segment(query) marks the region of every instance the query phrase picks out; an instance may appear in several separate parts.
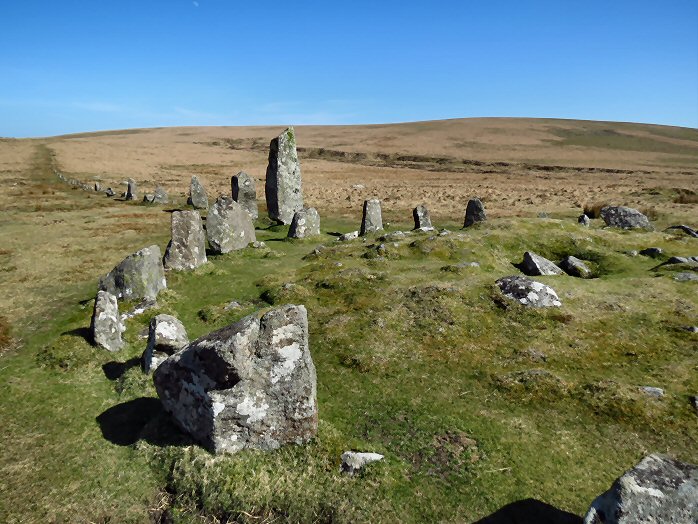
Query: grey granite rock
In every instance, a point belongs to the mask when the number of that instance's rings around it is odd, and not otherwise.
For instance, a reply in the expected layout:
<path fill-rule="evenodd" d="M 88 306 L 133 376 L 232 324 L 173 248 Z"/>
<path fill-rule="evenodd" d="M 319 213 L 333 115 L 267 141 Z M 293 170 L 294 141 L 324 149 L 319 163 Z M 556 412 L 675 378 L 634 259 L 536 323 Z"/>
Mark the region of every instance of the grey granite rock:
<path fill-rule="evenodd" d="M 580 225 L 588 227 L 590 224 L 590 219 L 586 214 L 582 214 L 578 219 L 578 222 Z"/>
<path fill-rule="evenodd" d="M 352 240 L 357 239 L 359 235 L 359 231 L 353 231 L 348 233 L 342 234 L 338 237 L 338 241 L 344 242 Z"/>
<path fill-rule="evenodd" d="M 206 251 L 206 239 L 201 218 L 198 211 L 193 210 L 173 211 L 171 217 L 171 239 L 166 249 L 163 262 L 166 269 L 180 270 L 192 270 L 207 262 Z"/>
<path fill-rule="evenodd" d="M 351 475 L 355 475 L 357 473 L 369 464 L 383 460 L 384 456 L 380 454 L 371 452 L 363 452 L 347 451 L 342 454 L 340 472 Z"/>
<path fill-rule="evenodd" d="M 430 214 L 426 206 L 423 204 L 418 206 L 413 209 L 414 230 L 421 229 L 426 231 L 430 231 L 434 229 L 431 222 L 430 218 Z"/>
<path fill-rule="evenodd" d="M 524 273 L 529 276 L 538 276 L 559 275 L 564 274 L 563 270 L 551 261 L 543 257 L 532 252 L 526 252 L 524 253 L 522 265 L 521 266 Z"/>
<path fill-rule="evenodd" d="M 288 238 L 307 238 L 320 235 L 320 216 L 315 208 L 306 208 L 295 213 L 290 227 L 288 233 Z"/>
<path fill-rule="evenodd" d="M 127 257 L 110 272 L 100 279 L 99 288 L 108 292 L 123 300 L 137 300 L 145 298 L 155 299 L 160 291 L 166 288 L 166 283 L 162 261 L 162 255 L 160 249 L 156 244 L 142 249 Z"/>
<path fill-rule="evenodd" d="M 242 171 L 231 177 L 232 198 L 245 209 L 253 220 L 258 219 L 258 207 L 256 191 L 254 179 L 246 173 Z"/>
<path fill-rule="evenodd" d="M 170 356 L 188 344 L 189 342 L 186 330 L 183 325 L 176 317 L 165 314 L 161 314 L 152 318 L 149 325 L 148 341 L 146 349 L 143 355 L 143 368 L 146 373 L 151 373 L 165 360 Z"/>
<path fill-rule="evenodd" d="M 562 305 L 555 291 L 550 287 L 546 285 L 528 278 L 519 276 L 509 276 L 498 279 L 496 283 L 502 293 L 506 297 L 516 301 L 523 305 L 537 308 L 546 307 L 559 307 Z"/>
<path fill-rule="evenodd" d="M 188 204 L 192 206 L 196 209 L 208 209 L 209 206 L 208 197 L 205 189 L 199 180 L 197 176 L 192 176 L 190 184 L 190 192 L 188 200 Z"/>
<path fill-rule="evenodd" d="M 650 247 L 639 251 L 639 255 L 640 255 L 652 258 L 658 258 L 663 254 L 663 250 L 661 248 L 657 247 Z"/>
<path fill-rule="evenodd" d="M 207 217 L 207 234 L 210 247 L 216 254 L 223 254 L 235 250 L 243 249 L 256 240 L 255 230 L 250 216 L 245 209 L 231 198 L 220 196 L 210 210 Z"/>
<path fill-rule="evenodd" d="M 268 211 L 270 219 L 285 224 L 290 224 L 296 211 L 303 209 L 303 201 L 301 169 L 297 154 L 295 133 L 294 128 L 290 127 L 271 141 L 269 150 L 268 165 L 266 173 L 265 192 Z"/>
<path fill-rule="evenodd" d="M 569 275 L 580 278 L 590 278 L 592 275 L 592 271 L 585 263 L 585 262 L 573 256 L 567 256 L 560 263 L 559 267 Z"/>
<path fill-rule="evenodd" d="M 600 214 L 607 226 L 625 229 L 645 228 L 647 229 L 652 228 L 649 219 L 643 214 L 635 209 L 621 206 L 608 206 L 601 209 Z"/>
<path fill-rule="evenodd" d="M 153 194 L 152 203 L 157 204 L 165 204 L 169 203 L 169 198 L 167 192 L 161 186 L 157 186 L 155 189 Z"/>
<path fill-rule="evenodd" d="M 93 343 L 98 346 L 112 352 L 117 351 L 123 347 L 122 334 L 125 328 L 119 316 L 118 303 L 116 296 L 106 291 L 100 290 L 97 294 L 95 301 L 93 313 L 91 321 L 90 331 Z"/>
<path fill-rule="evenodd" d="M 486 216 L 485 209 L 483 203 L 479 199 L 475 198 L 468 201 L 466 211 L 464 222 L 464 228 L 469 227 L 473 225 L 478 222 L 486 221 Z"/>
<path fill-rule="evenodd" d="M 137 185 L 134 179 L 129 178 L 127 181 L 127 189 L 125 197 L 125 200 L 135 200 L 137 196 Z"/>
<path fill-rule="evenodd" d="M 365 200 L 363 206 L 363 212 L 361 228 L 359 234 L 361 236 L 378 231 L 383 230 L 381 203 L 378 199 Z"/>

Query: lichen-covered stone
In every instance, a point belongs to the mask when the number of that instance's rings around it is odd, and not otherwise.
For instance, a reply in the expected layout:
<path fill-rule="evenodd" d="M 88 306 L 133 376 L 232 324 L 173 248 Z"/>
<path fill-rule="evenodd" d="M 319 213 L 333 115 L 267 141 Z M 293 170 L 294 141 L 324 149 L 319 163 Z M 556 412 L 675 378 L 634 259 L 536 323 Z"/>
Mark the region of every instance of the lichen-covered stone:
<path fill-rule="evenodd" d="M 206 251 L 206 239 L 201 218 L 198 211 L 193 210 L 173 211 L 171 217 L 171 239 L 166 249 L 163 263 L 166 269 L 180 270 L 192 270 L 207 262 Z"/>
<path fill-rule="evenodd" d="M 127 189 L 125 197 L 125 200 L 135 200 L 137 196 L 137 185 L 134 179 L 129 178 L 127 181 Z"/>
<path fill-rule="evenodd" d="M 254 179 L 246 173 L 242 171 L 232 177 L 231 178 L 232 198 L 245 209 L 253 220 L 258 219 L 258 207 L 256 191 Z"/>
<path fill-rule="evenodd" d="M 295 213 L 288 232 L 288 238 L 307 238 L 320 235 L 320 216 L 315 208 L 306 208 Z"/>
<path fill-rule="evenodd" d="M 197 176 L 192 176 L 190 184 L 190 194 L 188 200 L 188 204 L 192 206 L 196 209 L 208 209 L 209 203 L 207 194 L 205 189 L 199 180 Z"/>
<path fill-rule="evenodd" d="M 503 295 L 526 306 L 539 308 L 544 307 L 559 307 L 562 305 L 555 291 L 550 287 L 544 284 L 530 279 L 526 277 L 516 276 L 509 276 L 498 279 L 496 283 Z"/>
<path fill-rule="evenodd" d="M 381 207 L 381 202 L 377 199 L 372 199 L 368 200 L 365 200 L 363 206 L 363 211 L 361 228 L 359 234 L 361 236 L 378 231 L 383 230 Z"/>
<path fill-rule="evenodd" d="M 164 407 L 180 427 L 213 452 L 236 452 L 245 448 L 272 450 L 289 443 L 303 443 L 315 436 L 317 431 L 316 373 L 308 345 L 307 313 L 304 306 L 287 305 L 272 310 L 261 316 L 257 314 L 246 317 L 236 323 L 196 340 L 160 364 L 154 375 L 155 387 Z"/>
<path fill-rule="evenodd" d="M 297 153 L 294 128 L 290 127 L 271 141 L 269 150 L 268 165 L 266 173 L 265 192 L 267 206 L 270 219 L 274 220 L 283 224 L 290 224 L 296 211 L 303 209 L 303 202 L 301 169 Z"/>
<path fill-rule="evenodd" d="M 169 203 L 169 198 L 167 192 L 161 186 L 157 186 L 154 191 L 153 196 L 151 202 L 155 204 L 165 204 Z"/>
<path fill-rule="evenodd" d="M 535 253 L 526 251 L 524 254 L 521 268 L 524 273 L 529 276 L 538 276 L 559 275 L 564 274 L 563 270 L 551 261 Z"/>
<path fill-rule="evenodd" d="M 470 199 L 467 204 L 465 217 L 464 222 L 464 227 L 469 227 L 473 225 L 478 222 L 486 221 L 486 216 L 485 209 L 483 203 L 479 199 L 475 198 L 476 199 Z"/>
<path fill-rule="evenodd" d="M 256 240 L 255 230 L 250 216 L 241 205 L 228 197 L 220 196 L 210 210 L 207 217 L 207 235 L 210 247 L 216 254 L 223 254 L 235 250 L 243 249 Z"/>
<path fill-rule="evenodd" d="M 414 228 L 415 230 L 420 229 L 430 231 L 434 229 L 431 222 L 430 218 L 430 214 L 426 206 L 422 204 L 414 208 L 413 210 Z"/>
<path fill-rule="evenodd" d="M 338 241 L 344 242 L 352 240 L 357 239 L 359 235 L 359 231 L 353 231 L 351 232 L 342 234 L 337 238 L 337 242 Z"/>
<path fill-rule="evenodd" d="M 607 206 L 601 209 L 600 214 L 607 226 L 625 229 L 644 228 L 648 229 L 652 227 L 648 218 L 643 214 L 637 210 L 632 208 L 621 206 Z"/>
<path fill-rule="evenodd" d="M 616 480 L 608 490 L 594 500 L 584 520 L 584 524 L 696 524 L 698 520 L 698 467 L 658 455 L 649 455 L 634 467 Z"/>
<path fill-rule="evenodd" d="M 375 462 L 383 460 L 384 456 L 380 454 L 371 452 L 363 452 L 347 451 L 342 454 L 340 472 L 352 475 L 356 474 L 367 465 Z"/>
<path fill-rule="evenodd" d="M 99 288 L 108 292 L 123 300 L 136 300 L 144 298 L 155 299 L 160 291 L 166 288 L 166 283 L 161 251 L 157 244 L 142 249 L 127 257 L 105 276 L 100 279 Z"/>
<path fill-rule="evenodd" d="M 123 347 L 122 334 L 125 329 L 119 315 L 118 304 L 116 296 L 106 291 L 100 290 L 97 294 L 95 301 L 93 313 L 91 321 L 90 331 L 93 343 L 98 346 L 112 352 L 117 351 Z"/>
<path fill-rule="evenodd" d="M 593 275 L 591 269 L 581 260 L 573 256 L 567 256 L 560 262 L 560 268 L 565 271 L 568 275 L 580 278 L 589 278 Z"/>
<path fill-rule="evenodd" d="M 165 314 L 161 314 L 152 318 L 149 325 L 149 333 L 147 346 L 143 356 L 143 368 L 146 373 L 154 371 L 164 360 L 189 343 L 188 337 L 185 329 L 183 325 L 176 317 Z"/>

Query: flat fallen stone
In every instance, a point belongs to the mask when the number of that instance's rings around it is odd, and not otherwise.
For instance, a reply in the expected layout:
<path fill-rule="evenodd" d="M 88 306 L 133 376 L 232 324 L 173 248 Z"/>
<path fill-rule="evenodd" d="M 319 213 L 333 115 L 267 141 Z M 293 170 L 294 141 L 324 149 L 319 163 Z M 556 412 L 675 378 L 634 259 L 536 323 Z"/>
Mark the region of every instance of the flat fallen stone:
<path fill-rule="evenodd" d="M 290 224 L 296 211 L 303 209 L 303 199 L 301 169 L 297 153 L 294 127 L 290 127 L 271 141 L 269 149 L 268 165 L 266 173 L 265 192 L 269 218 L 283 224 Z"/>
<path fill-rule="evenodd" d="M 656 399 L 660 399 L 664 397 L 665 393 L 663 389 L 661 388 L 649 386 L 640 386 L 640 391 L 648 396 Z"/>
<path fill-rule="evenodd" d="M 525 306 L 540 308 L 545 307 L 559 307 L 562 305 L 556 292 L 550 287 L 542 283 L 520 276 L 509 276 L 498 279 L 496 283 L 503 295 Z"/>
<path fill-rule="evenodd" d="M 563 270 L 551 261 L 535 253 L 528 251 L 524 253 L 522 265 L 522 271 L 529 276 L 542 276 L 559 275 L 564 274 Z"/>
<path fill-rule="evenodd" d="M 222 254 L 246 248 L 249 244 L 256 241 L 255 229 L 250 216 L 240 204 L 228 197 L 220 196 L 210 210 L 207 217 L 207 234 L 210 247 L 216 254 Z"/>
<path fill-rule="evenodd" d="M 109 292 L 121 300 L 137 300 L 145 298 L 155 299 L 160 291 L 166 288 L 166 282 L 160 249 L 156 244 L 142 249 L 127 257 L 110 272 L 100 279 L 99 288 Z"/>
<path fill-rule="evenodd" d="M 315 208 L 306 208 L 295 213 L 288 232 L 288 238 L 295 238 L 299 239 L 304 238 L 308 238 L 320 235 L 320 216 Z"/>
<path fill-rule="evenodd" d="M 580 278 L 590 278 L 592 275 L 592 271 L 585 263 L 585 262 L 573 256 L 567 256 L 560 263 L 559 267 L 569 275 Z"/>
<path fill-rule="evenodd" d="M 245 209 L 253 220 L 258 219 L 258 207 L 256 191 L 254 179 L 242 171 L 231 177 L 232 198 Z"/>
<path fill-rule="evenodd" d="M 607 226 L 625 229 L 645 228 L 647 229 L 652 228 L 649 219 L 643 214 L 637 210 L 632 208 L 621 206 L 608 206 L 601 209 L 600 214 Z"/>
<path fill-rule="evenodd" d="M 112 188 L 110 187 L 105 191 L 105 195 L 108 197 L 112 197 L 116 194 Z"/>
<path fill-rule="evenodd" d="M 697 231 L 690 227 L 685 225 L 674 225 L 676 226 L 671 226 L 665 229 L 668 230 L 677 229 L 682 231 L 692 237 L 697 238 L 698 238 L 698 231 Z"/>
<path fill-rule="evenodd" d="M 342 454 L 340 472 L 352 475 L 357 473 L 369 464 L 383 460 L 384 456 L 380 454 L 371 452 L 363 452 L 347 451 Z"/>
<path fill-rule="evenodd" d="M 118 351 L 123 347 L 122 334 L 125 330 L 119 314 L 117 297 L 106 291 L 100 290 L 97 294 L 95 301 L 93 313 L 91 321 L 90 331 L 93 343 L 98 346 L 112 352 Z"/>
<path fill-rule="evenodd" d="M 186 330 L 183 325 L 176 317 L 165 314 L 161 314 L 152 318 L 149 325 L 148 341 L 146 349 L 143 355 L 143 368 L 146 373 L 151 373 L 165 360 L 170 356 L 188 344 L 189 342 Z"/>
<path fill-rule="evenodd" d="M 359 234 L 361 236 L 383 230 L 381 203 L 379 199 L 370 199 L 364 201 L 363 208 L 363 212 L 361 228 Z"/>
<path fill-rule="evenodd" d="M 192 270 L 206 263 L 206 239 L 201 218 L 198 211 L 192 210 L 184 210 L 171 212 L 171 239 L 166 249 L 164 263 L 165 268 L 179 271 Z"/>

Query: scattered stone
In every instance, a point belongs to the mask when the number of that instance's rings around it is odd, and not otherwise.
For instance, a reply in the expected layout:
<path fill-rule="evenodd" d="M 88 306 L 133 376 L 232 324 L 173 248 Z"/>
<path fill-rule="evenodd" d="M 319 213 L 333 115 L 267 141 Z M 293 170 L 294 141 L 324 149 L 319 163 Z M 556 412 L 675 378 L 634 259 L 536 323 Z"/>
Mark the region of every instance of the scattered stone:
<path fill-rule="evenodd" d="M 361 184 L 353 184 L 351 187 L 352 189 L 357 190 L 361 190 L 365 189 L 365 185 Z"/>
<path fill-rule="evenodd" d="M 229 311 L 242 308 L 242 305 L 237 301 L 231 301 L 231 302 L 227 304 L 224 308 L 225 311 Z"/>
<path fill-rule="evenodd" d="M 589 278 L 593 275 L 591 269 L 581 260 L 573 256 L 566 256 L 561 262 L 559 267 L 565 271 L 568 275 L 580 278 Z"/>
<path fill-rule="evenodd" d="M 117 297 L 107 291 L 99 290 L 96 296 L 90 329 L 91 336 L 94 344 L 111 352 L 117 351 L 123 347 L 123 342 L 121 336 L 125 329 L 119 315 Z"/>
<path fill-rule="evenodd" d="M 169 199 L 168 194 L 161 186 L 157 186 L 154 191 L 152 200 L 151 202 L 155 204 L 165 204 L 169 203 Z"/>
<path fill-rule="evenodd" d="M 340 472 L 353 475 L 357 473 L 367 465 L 371 463 L 383 460 L 384 456 L 379 453 L 347 451 L 342 454 Z"/>
<path fill-rule="evenodd" d="M 260 241 L 254 240 L 249 246 L 255 249 L 266 249 L 267 247 L 266 243 L 262 241 Z"/>
<path fill-rule="evenodd" d="M 304 443 L 317 434 L 316 372 L 308 346 L 307 312 L 304 306 L 286 305 L 269 311 L 260 317 L 255 313 L 236 323 L 198 339 L 160 364 L 154 375 L 155 387 L 165 409 L 181 427 L 214 453 L 235 452 L 245 448 L 272 450 L 288 443 Z"/>
<path fill-rule="evenodd" d="M 171 239 L 166 249 L 163 266 L 167 269 L 179 270 L 192 270 L 207 262 L 205 243 L 206 239 L 201 218 L 198 211 L 192 210 L 184 210 L 171 212 Z"/>
<path fill-rule="evenodd" d="M 694 333 L 698 333 L 698 326 L 687 326 L 683 328 L 690 332 Z"/>
<path fill-rule="evenodd" d="M 640 253 L 636 250 L 629 250 L 631 251 L 627 251 L 626 254 L 631 257 L 637 257 L 639 254 Z"/>
<path fill-rule="evenodd" d="M 550 287 L 546 285 L 528 278 L 519 276 L 509 276 L 498 279 L 496 283 L 500 290 L 506 297 L 517 301 L 523 305 L 539 308 L 544 307 L 559 307 L 562 305 L 555 291 Z"/>
<path fill-rule="evenodd" d="M 639 250 L 639 255 L 647 256 L 648 257 L 652 258 L 656 258 L 660 257 L 663 253 L 662 249 L 658 247 L 649 247 L 651 248 L 646 248 L 640 251 Z"/>
<path fill-rule="evenodd" d="M 468 201 L 466 209 L 464 224 L 464 228 L 469 227 L 473 225 L 478 222 L 486 221 L 486 216 L 485 209 L 483 203 L 479 199 L 475 198 Z"/>
<path fill-rule="evenodd" d="M 689 400 L 697 416 L 698 414 L 698 396 L 694 395 L 689 398 Z"/>
<path fill-rule="evenodd" d="M 379 238 L 380 241 L 389 242 L 394 242 L 400 240 L 404 240 L 406 237 L 405 233 L 401 231 L 396 231 L 389 233 L 380 237 Z"/>
<path fill-rule="evenodd" d="M 681 230 L 690 236 L 696 238 L 698 238 L 698 231 L 695 230 L 685 225 L 677 225 L 666 228 L 666 230 L 677 229 Z"/>
<path fill-rule="evenodd" d="M 427 231 L 431 231 L 434 229 L 431 223 L 430 214 L 428 210 L 424 204 L 414 207 L 413 213 L 414 223 L 415 224 L 414 229 L 417 230 L 419 229 Z"/>
<path fill-rule="evenodd" d="M 207 218 L 207 230 L 208 240 L 212 250 L 219 255 L 235 250 L 243 249 L 256 240 L 255 230 L 250 216 L 241 205 L 228 197 L 220 196 L 209 212 Z"/>
<path fill-rule="evenodd" d="M 297 154 L 295 133 L 293 127 L 289 127 L 280 135 L 271 141 L 269 150 L 268 165 L 266 173 L 265 192 L 268 212 L 271 219 L 284 224 L 290 224 L 296 211 L 303 209 L 303 202 L 301 169 Z"/>
<path fill-rule="evenodd" d="M 381 211 L 381 202 L 377 199 L 371 199 L 369 200 L 365 200 L 363 206 L 363 214 L 361 228 L 359 234 L 361 236 L 378 231 L 383 230 L 382 216 Z"/>
<path fill-rule="evenodd" d="M 682 272 L 678 273 L 673 277 L 675 281 L 681 282 L 698 281 L 698 273 L 692 272 Z"/>
<path fill-rule="evenodd" d="M 208 198 L 206 191 L 196 175 L 191 177 L 190 188 L 190 194 L 187 203 L 197 209 L 208 209 L 209 205 Z"/>
<path fill-rule="evenodd" d="M 355 231 L 343 234 L 338 237 L 338 241 L 342 241 L 343 242 L 352 240 L 357 239 L 359 235 L 359 231 Z"/>
<path fill-rule="evenodd" d="M 160 291 L 166 288 L 166 283 L 161 251 L 157 244 L 142 249 L 127 257 L 105 276 L 100 279 L 99 287 L 123 300 L 135 300 L 145 298 L 155 299 Z"/>
<path fill-rule="evenodd" d="M 547 361 L 547 355 L 539 350 L 528 348 L 517 353 L 520 357 L 524 358 L 532 362 L 543 363 Z"/>
<path fill-rule="evenodd" d="M 137 187 L 136 183 L 133 179 L 129 178 L 127 181 L 127 190 L 124 198 L 128 201 L 133 200 L 135 200 L 137 195 Z"/>
<path fill-rule="evenodd" d="M 549 218 L 549 214 L 546 212 L 539 212 L 537 216 L 538 216 L 538 218 L 546 219 Z"/>
<path fill-rule="evenodd" d="M 560 275 L 564 273 L 556 264 L 545 258 L 532 252 L 527 252 L 524 253 L 522 265 L 521 266 L 524 273 L 529 276 L 537 276 Z"/>
<path fill-rule="evenodd" d="M 584 520 L 584 524 L 660 524 L 664 523 L 681 524 L 695 524 L 698 520 L 698 467 L 659 455 L 649 455 L 633 468 L 618 478 L 608 490 L 594 500 Z"/>
<path fill-rule="evenodd" d="M 439 236 L 446 236 L 451 234 L 451 231 L 447 230 L 448 229 L 444 229 L 439 232 Z"/>
<path fill-rule="evenodd" d="M 660 399 L 664 397 L 665 393 L 663 389 L 657 387 L 647 386 L 643 386 L 638 389 L 642 392 L 648 396 L 656 399 Z"/>
<path fill-rule="evenodd" d="M 643 214 L 635 209 L 621 206 L 608 206 L 601 209 L 600 214 L 607 226 L 625 229 L 642 228 L 652 228 L 649 219 Z"/>
<path fill-rule="evenodd" d="M 254 179 L 244 172 L 242 171 L 235 175 L 231 178 L 232 198 L 245 209 L 253 220 L 258 219 L 258 207 L 256 191 Z"/>
<path fill-rule="evenodd" d="M 189 340 L 185 329 L 183 325 L 176 317 L 165 314 L 161 314 L 152 318 L 150 322 L 147 347 L 143 355 L 143 368 L 146 373 L 151 373 L 166 359 L 189 343 Z"/>
<path fill-rule="evenodd" d="M 288 233 L 288 238 L 307 238 L 320 235 L 320 216 L 315 208 L 306 208 L 295 212 Z"/>
<path fill-rule="evenodd" d="M 143 203 L 152 203 L 153 201 L 154 196 L 153 194 L 145 193 L 143 199 Z"/>
<path fill-rule="evenodd" d="M 583 226 L 587 227 L 590 226 L 590 219 L 586 214 L 582 214 L 582 215 L 578 217 L 578 223 Z"/>
<path fill-rule="evenodd" d="M 110 187 L 109 186 L 105 192 L 105 195 L 108 197 L 113 197 L 115 194 L 114 190 Z"/>

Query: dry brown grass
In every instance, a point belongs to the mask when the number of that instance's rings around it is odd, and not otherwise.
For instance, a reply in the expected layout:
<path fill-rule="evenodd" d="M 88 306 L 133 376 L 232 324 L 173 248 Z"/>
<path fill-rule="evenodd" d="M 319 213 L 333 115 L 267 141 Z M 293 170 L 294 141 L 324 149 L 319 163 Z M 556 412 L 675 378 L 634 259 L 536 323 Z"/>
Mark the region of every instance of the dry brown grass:
<path fill-rule="evenodd" d="M 679 189 L 677 197 L 673 201 L 674 203 L 681 204 L 694 204 L 698 203 L 698 194 L 694 191 L 687 189 Z"/>

